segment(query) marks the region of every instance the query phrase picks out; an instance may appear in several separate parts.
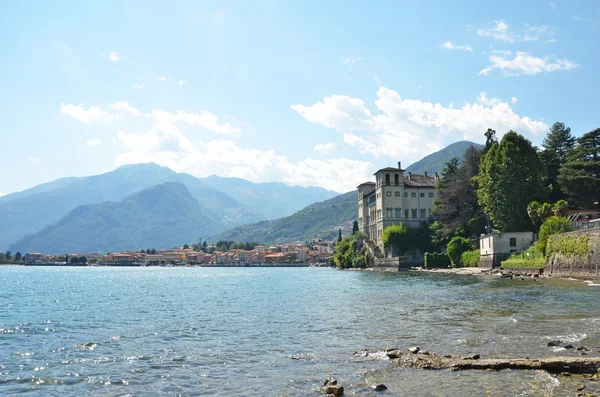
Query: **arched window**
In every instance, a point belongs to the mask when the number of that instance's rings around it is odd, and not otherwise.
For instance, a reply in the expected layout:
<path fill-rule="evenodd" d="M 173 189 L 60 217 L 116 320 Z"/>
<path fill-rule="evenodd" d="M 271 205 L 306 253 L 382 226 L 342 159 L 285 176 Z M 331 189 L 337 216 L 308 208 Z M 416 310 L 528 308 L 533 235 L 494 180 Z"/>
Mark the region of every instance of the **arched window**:
<path fill-rule="evenodd" d="M 390 184 L 390 176 L 391 175 L 387 174 L 385 176 L 385 182 L 386 186 L 389 186 Z"/>
<path fill-rule="evenodd" d="M 396 186 L 400 185 L 399 184 L 399 176 L 400 175 L 396 174 L 394 176 L 394 181 Z"/>

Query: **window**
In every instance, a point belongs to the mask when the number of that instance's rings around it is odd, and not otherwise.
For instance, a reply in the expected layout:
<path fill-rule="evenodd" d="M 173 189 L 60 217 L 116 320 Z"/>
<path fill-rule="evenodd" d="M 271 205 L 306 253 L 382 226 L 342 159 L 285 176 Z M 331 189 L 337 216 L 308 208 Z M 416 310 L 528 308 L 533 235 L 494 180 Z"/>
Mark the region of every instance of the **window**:
<path fill-rule="evenodd" d="M 392 208 L 387 208 L 386 211 L 387 214 L 386 214 L 388 218 L 392 218 Z"/>
<path fill-rule="evenodd" d="M 412 209 L 411 212 L 412 212 L 411 217 L 415 219 L 417 218 L 417 209 Z"/>
<path fill-rule="evenodd" d="M 408 197 L 408 192 L 404 192 L 404 197 Z"/>
<path fill-rule="evenodd" d="M 399 197 L 400 196 L 400 192 L 398 191 L 396 191 L 395 194 L 396 197 Z"/>
<path fill-rule="evenodd" d="M 395 174 L 394 177 L 395 186 L 398 186 L 399 184 L 399 175 L 397 174 Z"/>
<path fill-rule="evenodd" d="M 425 193 L 420 193 L 420 197 L 423 198 L 425 197 Z"/>
<path fill-rule="evenodd" d="M 387 191 L 386 194 L 386 196 L 391 197 L 392 193 L 391 191 Z"/>
<path fill-rule="evenodd" d="M 433 198 L 434 197 L 434 193 L 430 192 L 428 195 L 429 198 Z"/>
<path fill-rule="evenodd" d="M 404 212 L 405 214 L 405 218 L 408 218 L 409 216 L 409 210 L 407 209 L 406 208 Z"/>
<path fill-rule="evenodd" d="M 420 215 L 421 219 L 425 219 L 426 217 L 426 209 L 421 209 L 420 211 Z"/>
<path fill-rule="evenodd" d="M 401 218 L 401 208 L 395 208 L 395 218 Z"/>
<path fill-rule="evenodd" d="M 516 238 L 511 238 L 510 237 L 509 242 L 510 247 L 516 247 L 517 243 L 516 245 Z"/>
<path fill-rule="evenodd" d="M 385 176 L 385 185 L 388 186 L 390 185 L 390 176 L 391 175 L 387 174 Z"/>
<path fill-rule="evenodd" d="M 415 198 L 416 196 L 416 192 L 412 192 L 411 195 L 412 198 Z"/>

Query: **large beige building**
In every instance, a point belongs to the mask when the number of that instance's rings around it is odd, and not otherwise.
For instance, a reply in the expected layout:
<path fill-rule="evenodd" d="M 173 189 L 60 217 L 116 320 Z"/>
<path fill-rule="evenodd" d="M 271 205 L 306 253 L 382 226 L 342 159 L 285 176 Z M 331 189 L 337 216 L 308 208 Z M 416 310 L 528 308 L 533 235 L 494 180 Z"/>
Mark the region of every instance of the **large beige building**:
<path fill-rule="evenodd" d="M 398 168 L 383 168 L 375 173 L 376 182 L 366 182 L 358 186 L 358 218 L 359 230 L 367 234 L 384 253 L 381 237 L 384 229 L 390 225 L 403 223 L 408 227 L 418 227 L 422 222 L 427 221 L 431 218 L 436 195 L 435 185 L 439 179 L 438 174 L 428 175 L 426 171 L 424 175 L 413 174 L 409 171 L 406 176 L 399 161 Z"/>

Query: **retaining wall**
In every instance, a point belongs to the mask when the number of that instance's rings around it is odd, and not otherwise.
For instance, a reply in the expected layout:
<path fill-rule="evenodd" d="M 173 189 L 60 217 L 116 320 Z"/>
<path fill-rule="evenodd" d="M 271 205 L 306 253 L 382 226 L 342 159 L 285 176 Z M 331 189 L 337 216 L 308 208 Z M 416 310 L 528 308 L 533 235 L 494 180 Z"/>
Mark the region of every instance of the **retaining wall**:
<path fill-rule="evenodd" d="M 600 229 L 589 229 L 555 235 L 549 237 L 547 245 L 547 259 L 544 274 L 554 277 L 595 278 L 600 278 Z"/>

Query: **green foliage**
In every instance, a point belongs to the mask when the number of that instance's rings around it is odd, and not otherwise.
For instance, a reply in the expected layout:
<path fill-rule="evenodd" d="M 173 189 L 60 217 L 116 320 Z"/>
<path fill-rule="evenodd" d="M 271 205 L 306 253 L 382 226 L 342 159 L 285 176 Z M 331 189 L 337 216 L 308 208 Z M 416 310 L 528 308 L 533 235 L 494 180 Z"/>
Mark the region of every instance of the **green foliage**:
<path fill-rule="evenodd" d="M 212 238 L 213 242 L 220 239 L 242 241 L 258 241 L 264 243 L 280 243 L 310 240 L 315 237 L 332 240 L 337 239 L 339 226 L 348 223 L 357 218 L 357 210 L 356 206 L 357 192 L 355 191 L 340 195 L 326 201 L 313 204 L 297 212 L 290 216 L 270 221 L 259 222 L 237 227 Z"/>
<path fill-rule="evenodd" d="M 342 233 L 341 228 L 339 229 L 338 240 L 337 238 L 338 243 L 342 241 L 343 237 L 342 239 Z"/>
<path fill-rule="evenodd" d="M 476 249 L 476 250 L 467 251 L 462 253 L 460 260 L 463 266 L 468 267 L 477 267 L 479 266 L 480 258 L 480 250 Z"/>
<path fill-rule="evenodd" d="M 475 237 L 484 232 L 485 220 L 481 209 L 478 203 L 474 186 L 471 180 L 478 175 L 481 156 L 481 150 L 471 145 L 465 152 L 461 163 L 457 158 L 450 159 L 443 171 L 440 180 L 436 186 L 437 194 L 433 215 L 438 219 L 432 227 L 437 242 L 445 243 L 455 236 L 466 236 Z"/>
<path fill-rule="evenodd" d="M 359 226 L 358 221 L 355 220 L 353 223 L 352 234 L 355 234 L 359 232 Z"/>
<path fill-rule="evenodd" d="M 568 209 L 569 205 L 567 201 L 566 201 L 562 199 L 556 202 L 552 207 L 554 215 L 557 217 L 567 217 L 568 213 Z"/>
<path fill-rule="evenodd" d="M 458 158 L 462 158 L 464 153 L 469 147 L 473 146 L 479 149 L 483 147 L 476 143 L 468 141 L 460 141 L 452 144 L 437 152 L 431 154 L 427 156 L 406 168 L 406 172 L 410 172 L 418 174 L 422 174 L 426 171 L 432 174 L 435 172 L 441 173 L 444 168 L 446 163 L 455 157 Z"/>
<path fill-rule="evenodd" d="M 387 227 L 383 232 L 382 237 L 382 241 L 385 247 L 389 247 L 393 245 L 397 247 L 402 251 L 405 252 L 407 248 L 406 239 L 405 239 L 407 232 L 407 227 L 402 224 L 396 224 Z"/>
<path fill-rule="evenodd" d="M 558 180 L 562 190 L 569 198 L 571 202 L 584 208 L 599 208 L 600 198 L 600 127 L 577 138 L 575 147 L 568 152 L 565 162 L 560 169 Z"/>
<path fill-rule="evenodd" d="M 455 237 L 448 243 L 447 248 L 448 255 L 452 261 L 455 266 L 461 266 L 461 257 L 463 253 L 472 250 L 474 247 L 470 240 L 463 237 L 459 237 Z"/>
<path fill-rule="evenodd" d="M 549 218 L 541 225 L 538 235 L 538 240 L 537 245 L 540 251 L 545 254 L 546 253 L 548 237 L 555 234 L 563 233 L 571 231 L 572 227 L 569 221 L 565 218 L 558 218 L 554 216 Z"/>
<path fill-rule="evenodd" d="M 16 262 L 18 262 L 22 260 L 22 256 L 21 252 L 18 252 L 16 253 L 14 258 Z"/>
<path fill-rule="evenodd" d="M 478 201 L 485 212 L 493 222 L 495 227 L 502 232 L 520 231 L 533 229 L 527 215 L 527 205 L 533 201 L 544 201 L 547 195 L 547 190 L 544 184 L 545 175 L 544 168 L 536 152 L 530 141 L 513 131 L 509 131 L 502 139 L 501 143 L 494 143 L 481 161 L 479 175 L 475 178 L 478 188 L 477 193 Z"/>
<path fill-rule="evenodd" d="M 441 268 L 448 268 L 451 266 L 451 262 L 450 258 L 447 254 L 439 253 L 431 253 L 427 252 L 424 256 L 424 266 L 426 269 Z"/>
<path fill-rule="evenodd" d="M 550 129 L 548 134 L 542 144 L 542 150 L 539 154 L 540 158 L 546 169 L 547 173 L 548 182 L 552 187 L 549 198 L 553 201 L 558 201 L 564 197 L 564 193 L 561 191 L 558 179 L 560 169 L 565 162 L 569 151 L 574 147 L 575 139 L 571 134 L 571 129 L 560 122 L 555 122 Z"/>
<path fill-rule="evenodd" d="M 591 250 L 590 237 L 584 234 L 577 236 L 569 235 L 556 237 L 549 240 L 547 246 L 547 256 L 550 256 L 554 254 L 560 254 L 566 256 L 576 256 L 585 257 L 589 255 Z"/>

